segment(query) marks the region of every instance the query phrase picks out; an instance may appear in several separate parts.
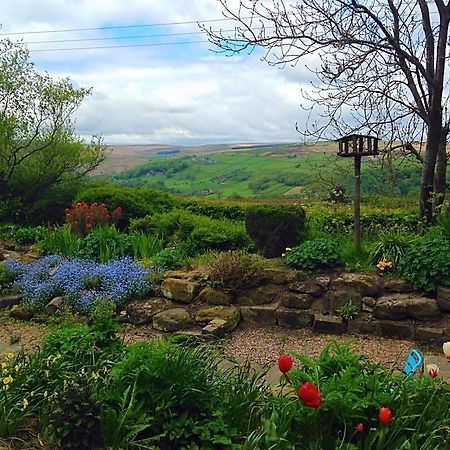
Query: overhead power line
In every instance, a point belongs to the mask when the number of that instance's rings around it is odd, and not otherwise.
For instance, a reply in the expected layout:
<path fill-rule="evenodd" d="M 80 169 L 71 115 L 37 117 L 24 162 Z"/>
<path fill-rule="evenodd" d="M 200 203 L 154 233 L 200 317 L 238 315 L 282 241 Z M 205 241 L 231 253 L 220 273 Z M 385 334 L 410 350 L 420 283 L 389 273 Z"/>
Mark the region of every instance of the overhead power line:
<path fill-rule="evenodd" d="M 210 41 L 206 40 L 198 40 L 196 41 L 170 42 L 160 43 L 138 44 L 121 45 L 111 46 L 105 46 L 85 47 L 61 48 L 39 49 L 30 49 L 30 51 L 34 53 L 37 52 L 67 51 L 82 50 L 108 49 L 121 48 L 144 47 L 161 46 L 180 45 L 191 44 L 206 43 Z"/>
<path fill-rule="evenodd" d="M 190 24 L 207 23 L 212 23 L 235 20 L 230 18 L 222 18 L 220 19 L 199 20 L 191 21 L 170 22 L 158 23 L 144 24 L 128 25 L 106 26 L 102 27 L 80 28 L 63 29 L 53 30 L 42 30 L 32 31 L 14 32 L 0 33 L 0 36 L 25 35 L 34 34 L 56 33 L 84 31 L 107 30 L 119 29 L 136 28 L 143 28 L 165 26 L 186 25 Z M 243 20 L 250 19 L 250 17 L 246 17 L 241 19 Z"/>

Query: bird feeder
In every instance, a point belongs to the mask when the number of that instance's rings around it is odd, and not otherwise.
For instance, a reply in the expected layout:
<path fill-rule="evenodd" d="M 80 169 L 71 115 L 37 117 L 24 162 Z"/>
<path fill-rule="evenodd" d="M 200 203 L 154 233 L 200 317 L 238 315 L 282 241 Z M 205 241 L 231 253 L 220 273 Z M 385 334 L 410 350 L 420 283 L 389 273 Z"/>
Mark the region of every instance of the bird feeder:
<path fill-rule="evenodd" d="M 341 138 L 337 140 L 339 146 L 337 155 L 341 157 L 349 157 L 354 158 L 355 178 L 354 214 L 354 232 L 355 250 L 358 255 L 360 253 L 361 241 L 360 212 L 360 203 L 361 191 L 360 187 L 361 171 L 361 158 L 364 156 L 374 156 L 378 155 L 378 146 L 379 138 L 371 136 L 353 134 Z"/>

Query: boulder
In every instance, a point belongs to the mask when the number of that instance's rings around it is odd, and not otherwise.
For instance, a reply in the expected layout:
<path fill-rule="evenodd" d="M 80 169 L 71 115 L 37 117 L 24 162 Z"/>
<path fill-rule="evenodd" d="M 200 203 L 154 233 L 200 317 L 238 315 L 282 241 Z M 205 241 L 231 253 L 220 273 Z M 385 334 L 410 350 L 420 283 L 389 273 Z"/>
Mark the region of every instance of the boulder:
<path fill-rule="evenodd" d="M 361 296 L 366 296 L 377 297 L 381 292 L 381 285 L 378 277 L 357 273 L 344 273 L 330 283 L 330 289 L 337 291 L 356 291 Z"/>
<path fill-rule="evenodd" d="M 437 291 L 437 298 L 436 298 L 439 309 L 444 312 L 450 312 L 450 287 L 438 286 Z"/>
<path fill-rule="evenodd" d="M 202 334 L 212 335 L 218 337 L 222 337 L 225 335 L 227 322 L 225 320 L 219 319 L 213 319 L 213 320 L 209 322 L 209 324 L 202 328 Z"/>
<path fill-rule="evenodd" d="M 363 297 L 362 300 L 362 308 L 361 306 L 362 311 L 371 312 L 372 312 L 376 302 L 375 298 L 371 297 Z"/>
<path fill-rule="evenodd" d="M 163 282 L 161 286 L 161 291 L 163 296 L 167 298 L 178 302 L 187 303 L 191 303 L 196 295 L 199 288 L 199 284 L 195 282 L 184 279 L 170 278 L 166 278 Z"/>
<path fill-rule="evenodd" d="M 153 316 L 153 328 L 160 331 L 171 332 L 191 328 L 195 326 L 195 322 L 194 321 L 186 310 L 182 308 L 173 308 L 158 313 Z"/>
<path fill-rule="evenodd" d="M 272 304 L 270 305 L 244 306 L 241 308 L 241 312 L 243 320 L 247 323 L 252 325 L 261 326 L 275 326 L 277 321 L 276 311 L 279 305 L 277 304 Z"/>
<path fill-rule="evenodd" d="M 152 322 L 153 316 L 164 310 L 174 308 L 174 304 L 170 301 L 166 299 L 155 297 L 151 297 L 133 301 L 125 306 L 125 316 L 123 321 L 135 324 L 143 324 Z"/>
<path fill-rule="evenodd" d="M 404 280 L 395 278 L 385 278 L 383 282 L 383 288 L 386 293 L 409 293 L 414 291 L 413 287 L 405 282 Z"/>
<path fill-rule="evenodd" d="M 19 320 L 29 321 L 30 320 L 34 317 L 34 311 L 31 309 L 27 307 L 21 306 L 15 306 L 10 310 L 9 314 L 11 318 L 12 317 Z"/>
<path fill-rule="evenodd" d="M 320 332 L 336 334 L 342 334 L 345 330 L 345 325 L 342 321 L 342 318 L 330 315 L 315 314 L 314 318 L 313 327 L 313 331 Z"/>
<path fill-rule="evenodd" d="M 333 314 L 340 308 L 346 304 L 351 301 L 358 311 L 359 312 L 362 306 L 361 295 L 357 290 L 351 289 L 342 290 L 330 291 L 326 294 L 325 301 L 325 310 Z"/>
<path fill-rule="evenodd" d="M 287 270 L 272 268 L 267 268 L 263 270 L 263 279 L 267 281 L 268 283 L 280 285 L 290 283 L 296 280 L 297 276 L 296 272 L 292 270 Z"/>
<path fill-rule="evenodd" d="M 11 295 L 5 296 L 0 298 L 0 310 L 20 304 L 22 300 L 22 295 L 20 294 L 16 294 L 18 295 Z"/>
<path fill-rule="evenodd" d="M 195 301 L 205 302 L 209 304 L 218 305 L 229 305 L 232 301 L 232 295 L 222 290 L 214 289 L 209 287 L 205 287 L 200 293 L 197 297 Z"/>
<path fill-rule="evenodd" d="M 379 297 L 373 310 L 373 316 L 378 319 L 399 320 L 410 318 L 421 320 L 438 317 L 440 313 L 436 300 L 431 298 L 421 297 L 411 294 L 403 294 L 392 294 Z"/>
<path fill-rule="evenodd" d="M 306 280 L 308 281 L 296 282 L 292 283 L 288 285 L 288 290 L 292 292 L 311 295 L 315 297 L 319 297 L 324 293 L 324 288 L 316 283 L 317 282 L 310 280 Z"/>
<path fill-rule="evenodd" d="M 281 297 L 281 301 L 282 305 L 288 308 L 301 309 L 306 309 L 310 308 L 314 298 L 312 295 L 305 293 L 301 293 L 297 294 L 288 292 L 289 293 L 284 293 Z"/>
<path fill-rule="evenodd" d="M 236 303 L 239 305 L 255 305 L 268 304 L 273 302 L 278 296 L 282 295 L 285 291 L 283 287 L 279 285 L 269 284 L 257 287 L 242 292 L 236 299 Z"/>
<path fill-rule="evenodd" d="M 38 259 L 39 259 L 40 255 L 35 251 L 29 251 L 19 256 L 18 260 L 23 263 L 29 263 L 33 262 Z"/>
<path fill-rule="evenodd" d="M 239 322 L 240 318 L 240 313 L 239 309 L 233 306 L 206 306 L 201 308 L 200 308 L 195 316 L 195 321 L 201 325 L 205 325 L 215 319 L 220 319 L 226 322 L 224 329 L 226 332 L 230 332 L 234 330 L 237 326 Z"/>
<path fill-rule="evenodd" d="M 62 296 L 57 296 L 59 297 L 54 297 L 44 308 L 47 313 L 51 315 L 60 312 L 63 306 L 64 301 L 64 297 Z"/>
<path fill-rule="evenodd" d="M 280 307 L 276 311 L 276 317 L 278 326 L 283 327 L 297 329 L 302 328 L 306 328 L 311 327 L 314 318 L 314 314 L 310 311 L 298 310 L 287 308 Z"/>
<path fill-rule="evenodd" d="M 414 335 L 414 325 L 408 321 L 402 322 L 387 320 L 380 320 L 378 323 L 379 331 L 380 335 L 384 337 L 390 337 L 404 339 L 413 339 Z"/>

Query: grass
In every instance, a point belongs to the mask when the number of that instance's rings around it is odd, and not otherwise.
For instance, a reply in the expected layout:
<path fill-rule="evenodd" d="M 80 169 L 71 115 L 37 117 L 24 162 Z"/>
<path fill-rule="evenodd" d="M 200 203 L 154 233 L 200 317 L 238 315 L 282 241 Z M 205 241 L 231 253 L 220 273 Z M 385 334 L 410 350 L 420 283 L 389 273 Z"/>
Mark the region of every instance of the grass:
<path fill-rule="evenodd" d="M 290 190 L 294 197 L 307 198 L 316 198 L 325 197 L 336 184 L 343 184 L 348 192 L 352 191 L 354 182 L 352 160 L 345 158 L 339 158 L 335 154 L 316 152 L 286 155 L 279 147 L 196 156 L 191 157 L 153 158 L 147 163 L 113 177 L 114 181 L 125 185 L 153 187 L 180 195 L 205 195 L 223 198 L 244 197 L 276 198 L 289 195 Z M 419 184 L 420 166 L 413 161 L 394 162 L 393 167 L 399 176 L 395 177 L 386 167 L 382 169 L 380 160 L 363 160 L 362 181 L 363 192 L 379 195 L 390 195 L 394 192 L 399 195 L 416 194 Z"/>

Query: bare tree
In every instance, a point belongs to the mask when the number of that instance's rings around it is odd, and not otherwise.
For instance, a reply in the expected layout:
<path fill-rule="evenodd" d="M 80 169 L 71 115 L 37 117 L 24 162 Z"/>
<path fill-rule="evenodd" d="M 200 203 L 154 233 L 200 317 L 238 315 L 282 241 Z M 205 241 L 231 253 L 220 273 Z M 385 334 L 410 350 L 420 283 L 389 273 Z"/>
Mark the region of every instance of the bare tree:
<path fill-rule="evenodd" d="M 272 64 L 296 64 L 307 56 L 315 56 L 317 65 L 311 69 L 318 78 L 313 90 L 305 93 L 305 97 L 321 108 L 320 118 L 307 131 L 318 138 L 331 129 L 339 135 L 356 132 L 373 133 L 385 139 L 401 140 L 404 149 L 415 155 L 423 165 L 420 196 L 420 214 L 425 220 L 432 221 L 434 208 L 442 203 L 446 185 L 446 146 L 450 125 L 447 107 L 449 101 L 448 78 L 448 36 L 450 17 L 450 5 L 443 0 L 302 0 L 292 4 L 281 0 L 243 0 L 239 1 L 217 0 L 223 6 L 223 14 L 237 23 L 234 33 L 220 32 L 202 26 L 219 52 L 233 54 L 258 48 L 264 49 L 263 59 Z M 426 141 L 423 152 L 416 143 L 422 135 Z"/>

